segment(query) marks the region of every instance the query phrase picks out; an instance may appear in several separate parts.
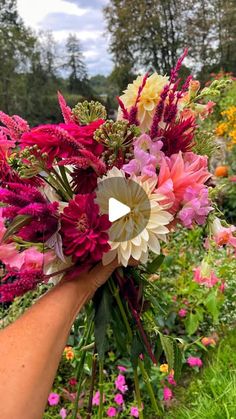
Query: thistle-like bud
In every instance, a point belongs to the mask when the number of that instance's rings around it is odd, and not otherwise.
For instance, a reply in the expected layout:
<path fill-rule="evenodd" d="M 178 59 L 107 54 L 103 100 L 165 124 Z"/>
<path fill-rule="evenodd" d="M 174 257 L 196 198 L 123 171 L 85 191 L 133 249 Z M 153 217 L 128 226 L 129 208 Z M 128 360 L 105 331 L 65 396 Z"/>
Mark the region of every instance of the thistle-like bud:
<path fill-rule="evenodd" d="M 79 102 L 72 110 L 72 111 L 75 121 L 83 125 L 87 125 L 94 121 L 98 120 L 99 119 L 106 119 L 107 117 L 107 113 L 105 107 L 99 102 L 92 101 L 88 102 L 89 101 L 85 101 L 83 102 Z"/>
<path fill-rule="evenodd" d="M 37 145 L 27 147 L 23 150 L 13 154 L 8 158 L 8 164 L 17 172 L 20 177 L 25 178 L 29 178 L 33 177 L 37 175 L 44 170 L 44 166 L 45 166 L 48 155 L 45 153 L 41 154 L 41 152 Z"/>
<path fill-rule="evenodd" d="M 112 150 L 125 149 L 131 145 L 134 138 L 140 135 L 140 129 L 135 125 L 129 125 L 128 121 L 121 120 L 115 122 L 112 120 L 108 120 L 96 130 L 94 134 L 94 139 L 99 142 L 104 144 L 104 146 Z"/>

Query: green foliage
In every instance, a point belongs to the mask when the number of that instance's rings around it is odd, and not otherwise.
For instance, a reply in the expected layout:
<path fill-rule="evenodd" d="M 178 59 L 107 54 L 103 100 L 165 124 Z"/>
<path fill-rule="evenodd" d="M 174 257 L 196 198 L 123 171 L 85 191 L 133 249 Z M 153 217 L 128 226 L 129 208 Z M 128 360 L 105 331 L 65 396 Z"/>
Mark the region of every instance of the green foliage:
<path fill-rule="evenodd" d="M 105 351 L 107 348 L 107 338 L 106 338 L 108 326 L 110 322 L 111 314 L 111 300 L 110 295 L 106 286 L 99 290 L 94 300 L 95 306 L 95 332 L 94 330 L 95 337 L 95 341 L 97 349 L 100 359 L 104 358 Z"/>

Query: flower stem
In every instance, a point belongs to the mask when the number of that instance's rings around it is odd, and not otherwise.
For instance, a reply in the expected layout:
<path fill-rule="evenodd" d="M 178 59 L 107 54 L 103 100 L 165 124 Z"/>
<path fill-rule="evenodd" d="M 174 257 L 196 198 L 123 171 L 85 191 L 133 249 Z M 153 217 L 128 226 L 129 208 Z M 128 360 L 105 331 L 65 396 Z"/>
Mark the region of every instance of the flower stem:
<path fill-rule="evenodd" d="M 156 413 L 157 414 L 157 418 L 159 417 L 163 417 L 163 413 L 156 400 L 152 386 L 149 377 L 141 360 L 138 360 L 138 364 L 144 381 L 147 387 L 147 388 L 153 409 Z M 115 285 L 113 279 L 110 279 L 108 283 L 111 291 L 115 298 L 118 306 L 120 310 L 121 315 L 127 330 L 128 335 L 131 341 L 132 341 L 133 337 L 132 329 L 131 328 L 128 321 L 127 315 L 125 311 L 124 307 L 119 294 L 119 290 Z M 136 390 L 136 385 L 135 388 Z M 137 398 L 137 393 L 136 396 Z"/>
<path fill-rule="evenodd" d="M 133 369 L 134 373 L 134 377 L 135 391 L 137 403 L 138 404 L 139 416 L 140 419 L 143 419 L 143 409 L 141 397 L 139 385 L 139 380 L 138 375 L 137 368 L 135 368 Z"/>
<path fill-rule="evenodd" d="M 98 419 L 103 419 L 103 395 L 104 385 L 103 380 L 104 382 L 104 376 L 103 371 L 104 361 L 102 357 L 99 361 L 99 391 L 100 393 L 99 404 Z"/>
<path fill-rule="evenodd" d="M 74 409 L 72 415 L 72 419 L 76 419 L 77 418 L 78 406 L 79 399 L 81 391 L 81 387 L 83 378 L 83 373 L 84 365 L 86 357 L 86 351 L 83 351 L 80 358 L 76 373 L 77 385 L 77 393 L 74 405 Z M 91 316 L 90 319 L 88 327 L 87 332 L 83 340 L 83 346 L 88 345 L 90 338 L 91 333 L 93 324 L 93 316 Z"/>
<path fill-rule="evenodd" d="M 91 419 L 92 417 L 92 404 L 94 388 L 95 380 L 96 376 L 97 360 L 96 350 L 96 346 L 94 346 L 93 360 L 92 365 L 92 372 L 91 377 L 90 390 L 88 406 L 87 411 L 87 419 Z"/>

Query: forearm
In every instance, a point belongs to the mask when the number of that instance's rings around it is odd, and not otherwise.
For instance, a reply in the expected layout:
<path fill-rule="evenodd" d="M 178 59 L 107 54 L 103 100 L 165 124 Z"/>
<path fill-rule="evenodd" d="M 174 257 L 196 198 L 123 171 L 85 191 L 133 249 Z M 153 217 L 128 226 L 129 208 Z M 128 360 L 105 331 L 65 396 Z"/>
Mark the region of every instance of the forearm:
<path fill-rule="evenodd" d="M 67 338 L 76 315 L 89 297 L 90 293 L 84 283 L 80 281 L 73 281 L 60 284 L 55 287 L 45 295 L 17 321 L 2 331 L 0 333 L 0 401 L 2 398 L 1 409 L 1 419 L 9 419 L 10 417 L 14 419 L 37 419 L 42 417 L 48 394 L 50 391 L 54 378 Z"/>

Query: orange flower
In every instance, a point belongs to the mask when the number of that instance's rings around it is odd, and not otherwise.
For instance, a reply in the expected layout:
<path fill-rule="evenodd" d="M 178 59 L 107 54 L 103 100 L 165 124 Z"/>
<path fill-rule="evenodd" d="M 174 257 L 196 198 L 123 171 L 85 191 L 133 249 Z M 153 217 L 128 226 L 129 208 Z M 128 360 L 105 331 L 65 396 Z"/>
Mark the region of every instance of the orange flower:
<path fill-rule="evenodd" d="M 201 342 L 204 346 L 215 345 L 216 343 L 215 339 L 214 339 L 211 337 L 205 337 L 203 338 L 202 338 Z"/>
<path fill-rule="evenodd" d="M 67 360 L 73 360 L 75 356 L 73 348 L 70 346 L 66 346 L 64 350 L 65 356 Z"/>
<path fill-rule="evenodd" d="M 215 172 L 216 173 L 214 173 L 216 177 L 227 177 L 228 175 L 228 166 L 218 166 L 217 168 L 216 166 Z"/>

